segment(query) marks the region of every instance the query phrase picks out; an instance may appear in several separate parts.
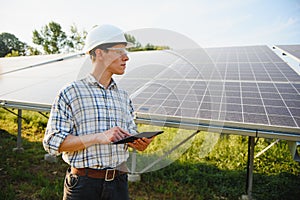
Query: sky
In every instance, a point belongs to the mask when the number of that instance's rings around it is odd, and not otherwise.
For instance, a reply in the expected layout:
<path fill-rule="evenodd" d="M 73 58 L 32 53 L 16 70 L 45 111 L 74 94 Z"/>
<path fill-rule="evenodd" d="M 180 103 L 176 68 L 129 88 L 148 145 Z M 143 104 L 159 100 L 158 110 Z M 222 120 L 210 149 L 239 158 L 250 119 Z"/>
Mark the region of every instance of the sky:
<path fill-rule="evenodd" d="M 108 1 L 98 0 L 94 1 L 88 0 L 81 1 L 77 0 L 8 0 L 0 0 L 0 33 L 7 32 L 15 35 L 21 41 L 33 46 L 32 39 L 32 34 L 33 30 L 40 30 L 51 21 L 59 23 L 64 31 L 68 33 L 72 25 L 76 25 L 80 31 L 84 30 L 89 31 L 94 25 L 109 24 L 115 25 L 126 31 L 138 30 L 148 28 L 168 30 L 183 35 L 196 43 L 202 47 L 212 47 L 256 45 L 300 44 L 300 0 L 184 0 L 153 0 L 149 1 L 135 0 L 119 0 Z"/>

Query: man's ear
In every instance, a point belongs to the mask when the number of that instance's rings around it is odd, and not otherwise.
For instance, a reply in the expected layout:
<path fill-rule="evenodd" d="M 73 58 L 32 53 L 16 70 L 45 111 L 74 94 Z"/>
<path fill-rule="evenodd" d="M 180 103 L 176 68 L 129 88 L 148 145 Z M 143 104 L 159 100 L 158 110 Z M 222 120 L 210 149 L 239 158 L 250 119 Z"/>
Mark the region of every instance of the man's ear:
<path fill-rule="evenodd" d="M 103 50 L 99 49 L 96 49 L 95 52 L 96 58 L 101 59 L 103 58 Z"/>

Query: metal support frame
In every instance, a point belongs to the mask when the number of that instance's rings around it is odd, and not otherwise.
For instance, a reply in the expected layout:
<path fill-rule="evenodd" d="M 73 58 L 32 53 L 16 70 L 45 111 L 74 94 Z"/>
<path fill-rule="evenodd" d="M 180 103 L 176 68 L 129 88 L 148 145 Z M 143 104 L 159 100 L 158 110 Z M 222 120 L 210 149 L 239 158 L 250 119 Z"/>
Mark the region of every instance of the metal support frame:
<path fill-rule="evenodd" d="M 17 118 L 18 128 L 17 143 L 17 147 L 12 149 L 14 150 L 12 151 L 16 151 L 21 152 L 24 150 L 22 146 L 22 120 L 23 120 L 27 123 L 29 123 L 28 119 L 24 118 L 22 115 L 22 109 L 18 109 L 18 113 L 16 113 L 12 111 L 5 107 L 1 107 L 5 110 L 11 113 L 16 116 L 17 116 L 18 120 Z M 48 119 L 48 116 L 44 114 L 41 111 L 37 112 L 43 116 Z"/>
<path fill-rule="evenodd" d="M 279 139 L 278 139 L 269 145 L 264 149 L 258 153 L 256 154 L 254 158 L 256 158 L 263 154 L 264 153 L 273 146 L 281 140 Z"/>
<path fill-rule="evenodd" d="M 163 159 L 169 155 L 175 150 L 192 138 L 201 131 L 199 130 L 198 130 L 193 133 L 193 134 L 189 136 L 185 139 L 179 143 L 171 149 L 165 153 L 152 163 L 139 172 L 139 173 L 143 173 L 145 172 L 156 164 L 160 162 Z"/>
<path fill-rule="evenodd" d="M 22 109 L 18 109 L 18 113 L 16 113 L 4 107 L 3 108 L 3 109 L 17 116 L 18 129 L 17 142 L 17 147 L 12 149 L 14 150 L 12 151 L 22 152 L 24 150 L 22 146 L 22 136 L 21 138 L 22 130 L 22 119 L 26 121 L 28 120 L 22 117 Z"/>
<path fill-rule="evenodd" d="M 254 157 L 254 151 L 255 143 L 254 138 L 256 137 L 249 136 L 248 141 L 248 154 L 247 171 L 247 177 L 246 188 L 247 198 L 248 200 L 252 200 L 252 193 L 253 179 L 253 175 Z"/>
<path fill-rule="evenodd" d="M 298 141 L 299 142 L 288 141 L 288 145 L 292 156 L 295 161 L 300 162 L 300 142 Z"/>
<path fill-rule="evenodd" d="M 133 182 L 137 182 L 141 180 L 140 174 L 136 173 L 136 155 L 137 153 L 135 149 L 133 149 L 132 157 L 131 170 L 131 171 L 128 175 L 128 181 Z"/>
<path fill-rule="evenodd" d="M 2 107 L 3 109 L 9 112 L 18 117 L 18 120 L 20 118 L 26 121 L 27 123 L 27 119 L 23 117 L 22 118 L 22 114 L 20 115 L 8 109 L 9 108 Z M 17 110 L 21 110 L 23 109 L 19 109 Z M 22 112 L 21 111 L 21 113 L 22 113 Z"/>
<path fill-rule="evenodd" d="M 173 148 L 166 152 L 161 156 L 153 162 L 147 166 L 142 170 L 140 172 L 136 172 L 136 152 L 134 151 L 132 155 L 132 168 L 131 173 L 134 174 L 141 174 L 145 172 L 156 164 L 160 162 L 163 159 L 169 155 L 175 150 L 195 136 L 197 134 L 201 131 L 199 129 L 182 141 L 175 146 Z"/>
<path fill-rule="evenodd" d="M 17 147 L 13 149 L 13 151 L 22 152 L 24 150 L 22 146 L 22 139 L 21 135 L 22 129 L 22 110 L 20 109 L 18 109 L 18 115 L 17 113 L 18 119 L 18 130 L 17 143 Z"/>
<path fill-rule="evenodd" d="M 137 153 L 135 149 L 133 149 L 132 158 L 131 168 L 131 172 L 132 174 L 136 174 L 136 155 Z"/>
<path fill-rule="evenodd" d="M 38 113 L 47 119 L 49 119 L 49 117 L 41 112 L 40 110 Z"/>

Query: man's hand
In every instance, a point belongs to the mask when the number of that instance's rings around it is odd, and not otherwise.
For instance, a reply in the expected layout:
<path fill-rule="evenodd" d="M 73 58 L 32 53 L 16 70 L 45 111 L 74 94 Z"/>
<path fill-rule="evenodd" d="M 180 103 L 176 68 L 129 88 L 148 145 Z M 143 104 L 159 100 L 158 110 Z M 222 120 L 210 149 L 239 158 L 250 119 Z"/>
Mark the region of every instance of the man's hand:
<path fill-rule="evenodd" d="M 129 136 L 131 136 L 131 134 L 130 134 L 121 128 L 116 126 L 104 132 L 99 134 L 99 137 L 100 135 L 102 141 L 101 144 L 109 144 L 109 143 L 117 141 Z"/>
<path fill-rule="evenodd" d="M 145 138 L 141 138 L 134 141 L 135 142 L 128 143 L 129 146 L 139 151 L 144 151 L 148 146 L 150 144 L 154 137 L 151 137 L 150 139 L 143 137 Z"/>

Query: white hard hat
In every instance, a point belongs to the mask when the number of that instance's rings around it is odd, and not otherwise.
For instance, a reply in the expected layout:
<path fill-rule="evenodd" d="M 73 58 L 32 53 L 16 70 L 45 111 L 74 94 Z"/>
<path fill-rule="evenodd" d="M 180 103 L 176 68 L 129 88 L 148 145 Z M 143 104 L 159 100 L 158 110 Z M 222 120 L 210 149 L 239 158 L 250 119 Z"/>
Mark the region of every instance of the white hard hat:
<path fill-rule="evenodd" d="M 83 49 L 85 53 L 88 53 L 93 49 L 99 45 L 103 44 L 112 43 L 125 43 L 127 47 L 128 46 L 132 43 L 127 42 L 123 31 L 117 27 L 110 25 L 103 25 L 101 26 L 97 26 L 92 29 L 88 34 L 86 38 L 85 43 L 84 49 Z"/>

